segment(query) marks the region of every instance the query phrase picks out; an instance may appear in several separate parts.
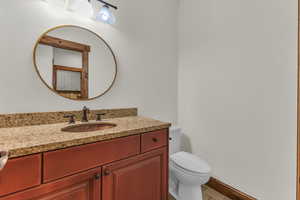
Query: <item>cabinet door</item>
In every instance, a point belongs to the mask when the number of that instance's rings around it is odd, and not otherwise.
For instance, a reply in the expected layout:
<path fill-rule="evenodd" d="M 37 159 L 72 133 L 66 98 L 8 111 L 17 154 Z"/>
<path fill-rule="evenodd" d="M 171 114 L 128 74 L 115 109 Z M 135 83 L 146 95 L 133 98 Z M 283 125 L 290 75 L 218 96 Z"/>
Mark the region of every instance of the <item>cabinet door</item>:
<path fill-rule="evenodd" d="M 163 148 L 157 150 L 128 159 L 110 164 L 103 167 L 103 184 L 102 199 L 105 200 L 167 200 L 168 188 L 168 167 L 167 148 Z"/>
<path fill-rule="evenodd" d="M 100 194 L 101 190 L 101 169 L 97 168 L 83 173 L 62 179 L 61 180 L 42 185 L 38 187 L 14 194 L 6 197 L 0 198 L 0 200 L 100 200 L 101 196 Z"/>
<path fill-rule="evenodd" d="M 42 161 L 41 156 L 42 155 L 38 154 L 36 155 L 26 156 L 24 157 L 12 159 L 8 160 L 7 164 L 1 172 L 0 170 L 0 196 L 4 196 L 15 192 L 20 191 L 37 186 L 41 184 L 41 179 Z"/>

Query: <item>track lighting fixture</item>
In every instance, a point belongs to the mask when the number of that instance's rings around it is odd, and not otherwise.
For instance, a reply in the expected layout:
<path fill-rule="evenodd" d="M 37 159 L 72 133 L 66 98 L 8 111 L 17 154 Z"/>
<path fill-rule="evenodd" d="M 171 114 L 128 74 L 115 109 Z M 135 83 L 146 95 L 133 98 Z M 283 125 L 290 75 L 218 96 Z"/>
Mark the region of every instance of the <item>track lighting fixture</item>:
<path fill-rule="evenodd" d="M 67 10 L 69 10 L 78 14 L 85 17 L 92 18 L 94 15 L 94 10 L 90 0 L 43 0 L 45 1 L 52 5 L 56 6 L 57 7 L 61 7 Z M 116 19 L 112 12 L 110 8 L 116 9 L 117 11 L 118 7 L 107 2 L 102 0 L 96 0 L 103 4 L 102 8 L 99 11 L 95 16 L 97 21 L 100 21 L 109 24 L 114 24 L 116 21 Z"/>
<path fill-rule="evenodd" d="M 116 18 L 115 17 L 111 11 L 110 8 L 117 9 L 118 9 L 117 7 L 113 5 L 102 0 L 97 0 L 100 2 L 104 4 L 102 8 L 100 10 L 96 15 L 96 19 L 97 21 L 101 21 L 108 24 L 114 24 L 116 22 Z"/>

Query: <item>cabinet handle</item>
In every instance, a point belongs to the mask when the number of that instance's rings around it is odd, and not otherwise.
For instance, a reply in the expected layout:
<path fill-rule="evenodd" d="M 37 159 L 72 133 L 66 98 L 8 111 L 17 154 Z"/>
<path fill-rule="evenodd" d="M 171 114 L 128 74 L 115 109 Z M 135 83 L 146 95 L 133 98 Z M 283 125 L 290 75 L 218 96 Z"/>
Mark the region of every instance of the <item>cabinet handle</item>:
<path fill-rule="evenodd" d="M 96 174 L 95 176 L 95 180 L 99 180 L 101 177 L 101 175 L 100 174 Z"/>
<path fill-rule="evenodd" d="M 152 138 L 153 143 L 154 142 L 158 142 L 158 139 L 156 138 Z"/>
<path fill-rule="evenodd" d="M 105 169 L 107 170 L 104 170 L 104 176 L 107 176 L 111 174 L 109 173 L 111 173 L 109 169 Z"/>

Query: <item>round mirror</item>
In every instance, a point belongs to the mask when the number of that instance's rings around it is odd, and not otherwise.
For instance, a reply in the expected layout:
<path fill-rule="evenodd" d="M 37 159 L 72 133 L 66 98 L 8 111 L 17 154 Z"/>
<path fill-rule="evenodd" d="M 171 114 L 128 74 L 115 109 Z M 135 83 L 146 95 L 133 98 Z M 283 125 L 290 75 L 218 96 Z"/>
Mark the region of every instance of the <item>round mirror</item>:
<path fill-rule="evenodd" d="M 117 64 L 115 55 L 109 45 L 97 34 L 87 29 L 76 26 L 69 25 L 65 26 L 61 26 L 50 29 L 40 37 L 35 46 L 34 51 L 34 64 L 37 72 L 44 84 L 50 89 L 56 93 L 64 97 L 75 100 L 90 100 L 101 96 L 110 90 L 116 78 L 117 72 Z"/>

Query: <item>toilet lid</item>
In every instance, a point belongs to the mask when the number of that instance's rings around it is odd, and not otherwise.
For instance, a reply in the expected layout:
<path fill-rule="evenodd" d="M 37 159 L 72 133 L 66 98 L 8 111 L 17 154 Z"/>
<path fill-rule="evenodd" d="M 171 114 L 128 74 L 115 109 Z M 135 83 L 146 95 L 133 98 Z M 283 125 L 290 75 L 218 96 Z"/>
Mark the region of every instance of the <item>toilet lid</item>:
<path fill-rule="evenodd" d="M 172 161 L 177 165 L 182 168 L 187 170 L 199 173 L 210 173 L 211 170 L 207 162 L 196 156 L 190 153 L 184 152 L 179 152 L 170 156 L 171 161 Z"/>

